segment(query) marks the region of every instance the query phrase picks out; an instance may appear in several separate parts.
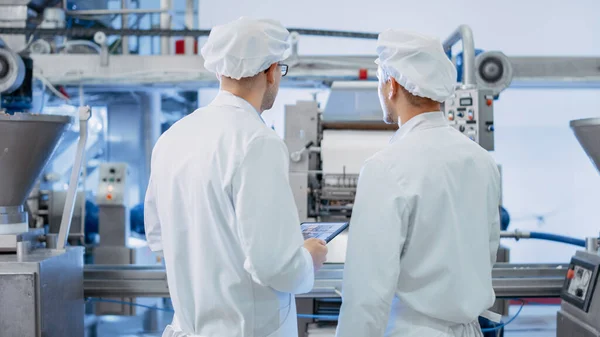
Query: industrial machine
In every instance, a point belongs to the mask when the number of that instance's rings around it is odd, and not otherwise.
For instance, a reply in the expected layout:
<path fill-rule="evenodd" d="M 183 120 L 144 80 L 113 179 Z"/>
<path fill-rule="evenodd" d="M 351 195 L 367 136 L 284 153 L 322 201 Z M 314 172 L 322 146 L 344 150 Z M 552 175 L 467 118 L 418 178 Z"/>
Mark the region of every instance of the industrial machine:
<path fill-rule="evenodd" d="M 0 252 L 0 298 L 0 328 L 3 336 L 81 336 L 83 332 L 83 248 L 65 246 L 70 226 L 78 177 L 80 172 L 82 150 L 86 140 L 86 123 L 90 116 L 90 109 L 83 107 L 80 111 L 80 148 L 73 167 L 71 184 L 64 210 L 60 233 L 56 235 L 46 233 L 41 229 L 30 230 L 28 224 L 28 213 L 25 207 L 25 201 L 38 176 L 50 157 L 67 125 L 71 121 L 69 117 L 24 114 L 20 113 L 12 115 L 0 113 L 0 146 L 3 150 L 0 156 L 0 171 L 2 175 L 0 182 Z M 25 137 L 21 135 L 35 135 L 35 137 Z"/>
<path fill-rule="evenodd" d="M 94 20 L 103 1 L 68 1 L 82 5 L 49 8 L 55 1 L 0 0 L 0 37 L 7 43 L 0 43 L 0 107 L 10 113 L 0 115 L 0 233 L 0 336 L 84 336 L 84 297 L 123 300 L 130 303 L 95 303 L 93 314 L 133 315 L 138 313 L 129 304 L 160 307 L 160 299 L 169 296 L 165 271 L 142 243 L 129 233 L 127 198 L 138 199 L 148 178 L 150 151 L 160 132 L 161 89 L 190 110 L 184 94 L 172 93 L 175 83 L 178 90 L 196 91 L 198 87 L 214 85 L 215 77 L 203 68 L 201 58 L 186 47 L 186 55 L 169 55 L 170 37 L 175 36 L 197 37 L 206 35 L 209 31 L 169 31 L 170 15 L 168 10 L 153 11 L 161 16 L 161 30 L 133 29 L 119 39 L 126 47 L 128 38 L 160 35 L 162 55 L 129 55 L 129 48 L 122 48 L 122 54 L 110 52 L 107 37 L 121 34 L 111 27 L 64 28 L 69 20 Z M 313 100 L 286 106 L 284 138 L 290 153 L 290 182 L 302 221 L 346 220 L 351 216 L 360 166 L 368 156 L 386 145 L 397 126 L 383 124 L 376 91 L 374 58 L 341 56 L 299 57 L 295 44 L 291 70 L 282 85 L 300 87 L 325 87 L 331 92 L 327 104 L 323 109 Z M 531 86 L 541 82 L 578 86 L 596 82 L 600 76 L 596 58 L 567 58 L 507 57 L 500 52 L 486 51 L 476 56 L 471 30 L 462 25 L 444 43 L 444 48 L 460 68 L 456 96 L 444 103 L 443 110 L 452 126 L 486 149 L 494 150 L 494 101 L 508 85 Z M 68 191 L 39 191 L 40 198 L 26 200 L 69 121 L 67 117 L 16 113 L 33 109 L 34 77 L 43 83 L 43 88 L 63 100 L 83 96 L 83 87 L 91 93 L 120 92 L 119 100 L 103 102 L 109 110 L 106 134 L 127 136 L 107 145 L 108 155 L 97 169 L 100 241 L 91 250 L 94 264 L 83 266 L 83 247 L 66 247 L 66 243 L 80 244 L 83 232 L 85 195 L 75 193 L 86 141 L 89 110 L 81 110 L 80 139 L 74 166 L 66 169 L 71 177 Z M 493 284 L 498 298 L 562 296 L 564 300 L 558 318 L 558 336 L 598 336 L 598 303 L 595 284 L 599 260 L 591 248 L 575 256 L 570 264 L 536 265 L 496 264 L 493 273 Z M 314 290 L 298 297 L 298 311 L 302 314 L 335 314 L 339 308 L 347 236 L 342 234 L 330 243 L 329 264 L 317 273 Z M 599 168 L 598 131 L 593 121 L 573 122 L 576 136 Z M 336 323 L 304 317 L 298 321 L 301 335 L 333 329 Z M 44 14 L 36 29 L 31 28 L 30 9 Z M 49 224 L 48 232 L 40 228 L 31 215 L 44 218 Z M 100 12 L 119 15 L 126 21 L 128 9 L 114 11 L 101 8 Z M 462 55 L 452 55 L 452 47 L 459 41 L 463 42 Z M 304 30 L 303 34 L 328 35 L 326 31 Z M 376 39 L 376 34 L 349 34 L 355 37 Z M 353 154 L 352 160 L 341 160 L 349 151 Z M 133 194 L 126 185 L 135 186 Z"/>
<path fill-rule="evenodd" d="M 598 275 L 600 271 L 600 256 L 598 238 L 588 238 L 586 244 L 586 251 L 578 251 L 575 256 L 571 259 L 565 280 L 561 292 L 562 303 L 561 308 L 557 315 L 557 337 L 600 337 L 600 285 L 598 285 Z M 575 120 L 570 123 L 576 137 L 596 168 L 600 170 L 600 118 Z"/>

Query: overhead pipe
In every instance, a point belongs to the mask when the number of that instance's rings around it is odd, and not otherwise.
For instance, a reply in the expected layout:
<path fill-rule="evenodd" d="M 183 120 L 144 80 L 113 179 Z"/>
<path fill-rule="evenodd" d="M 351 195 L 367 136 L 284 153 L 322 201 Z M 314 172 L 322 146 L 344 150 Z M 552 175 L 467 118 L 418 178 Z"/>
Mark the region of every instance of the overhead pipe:
<path fill-rule="evenodd" d="M 460 25 L 443 43 L 444 51 L 449 55 L 451 55 L 451 50 L 454 45 L 460 41 L 462 41 L 463 49 L 462 83 L 467 86 L 476 85 L 475 68 L 475 51 L 473 34 L 471 28 L 466 25 Z"/>

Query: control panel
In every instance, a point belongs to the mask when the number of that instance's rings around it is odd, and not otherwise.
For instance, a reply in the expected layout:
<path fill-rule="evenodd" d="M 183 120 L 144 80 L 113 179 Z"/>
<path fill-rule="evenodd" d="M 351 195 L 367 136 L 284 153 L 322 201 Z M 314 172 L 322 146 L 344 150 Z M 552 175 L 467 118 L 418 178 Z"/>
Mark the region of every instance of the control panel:
<path fill-rule="evenodd" d="M 595 289 L 599 266 L 598 264 L 576 256 L 572 258 L 563 287 L 561 294 L 561 298 L 582 310 L 588 312 L 592 297 Z"/>
<path fill-rule="evenodd" d="M 124 163 L 102 163 L 99 168 L 99 182 L 96 200 L 98 205 L 126 205 L 126 186 L 128 171 L 128 166 Z"/>
<path fill-rule="evenodd" d="M 471 89 L 459 89 L 456 90 L 454 95 L 444 102 L 444 112 L 450 124 L 467 137 L 476 142 L 485 149 L 489 151 L 494 151 L 494 143 L 493 100 L 493 96 L 491 90 Z"/>

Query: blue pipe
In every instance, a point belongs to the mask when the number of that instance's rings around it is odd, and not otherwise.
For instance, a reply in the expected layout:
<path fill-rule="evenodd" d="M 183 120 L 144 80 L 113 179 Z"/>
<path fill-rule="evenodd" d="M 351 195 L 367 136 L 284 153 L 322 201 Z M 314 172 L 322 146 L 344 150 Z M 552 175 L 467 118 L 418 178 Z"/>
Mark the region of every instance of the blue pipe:
<path fill-rule="evenodd" d="M 585 240 L 583 240 L 574 238 L 560 235 L 538 232 L 530 232 L 530 239 L 537 239 L 558 242 L 577 246 L 586 247 Z"/>

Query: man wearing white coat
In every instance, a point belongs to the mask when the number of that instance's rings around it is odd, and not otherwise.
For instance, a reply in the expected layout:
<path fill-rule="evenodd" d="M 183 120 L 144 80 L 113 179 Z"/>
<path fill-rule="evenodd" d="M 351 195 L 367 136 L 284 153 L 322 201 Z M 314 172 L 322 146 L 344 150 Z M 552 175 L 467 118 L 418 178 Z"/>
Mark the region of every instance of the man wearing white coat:
<path fill-rule="evenodd" d="M 337 333 L 338 337 L 374 337 L 385 336 L 420 337 L 483 336 L 477 318 L 493 305 L 495 299 L 491 274 L 499 242 L 500 177 L 493 159 L 485 150 L 450 126 L 439 105 L 453 94 L 457 76 L 455 68 L 445 54 L 439 40 L 410 32 L 389 30 L 380 34 L 377 45 L 378 59 L 379 95 L 386 123 L 398 123 L 400 127 L 388 146 L 365 163 L 361 172 L 351 221 L 343 284 L 343 300 Z"/>
<path fill-rule="evenodd" d="M 163 332 L 163 337 L 267 337 L 297 336 L 297 324 L 294 294 L 310 291 L 313 287 L 315 270 L 321 267 L 326 257 L 327 249 L 323 241 L 312 239 L 303 242 L 298 213 L 288 181 L 288 152 L 282 140 L 262 120 L 260 114 L 273 106 L 281 78 L 287 73 L 287 66 L 280 62 L 290 55 L 289 32 L 276 21 L 241 18 L 233 22 L 213 28 L 202 50 L 206 69 L 215 72 L 220 79 L 221 89 L 214 101 L 177 122 L 159 139 L 152 153 L 151 176 L 145 200 L 145 222 L 147 239 L 151 250 L 164 253 L 169 290 L 175 311 L 174 321 Z"/>

